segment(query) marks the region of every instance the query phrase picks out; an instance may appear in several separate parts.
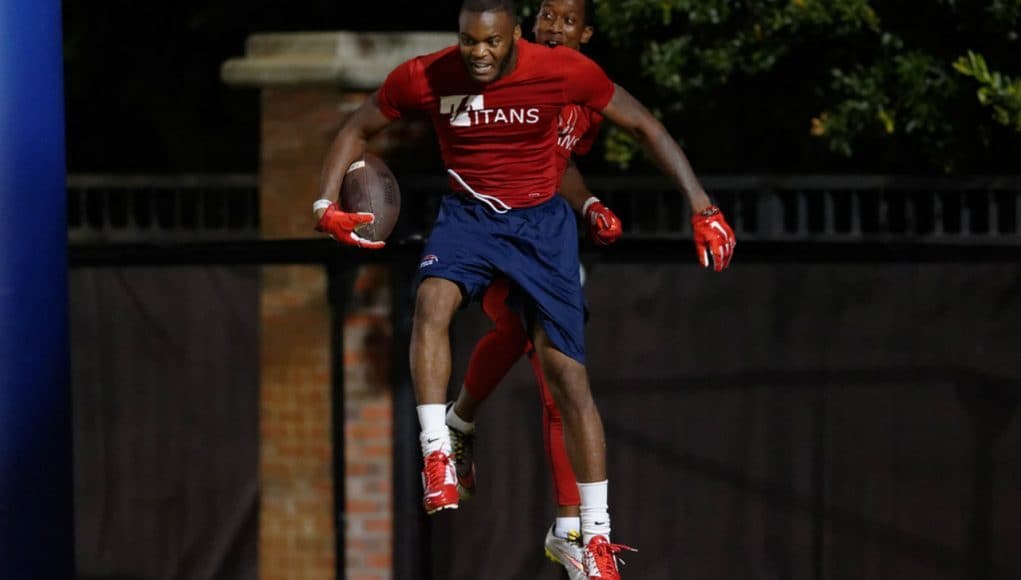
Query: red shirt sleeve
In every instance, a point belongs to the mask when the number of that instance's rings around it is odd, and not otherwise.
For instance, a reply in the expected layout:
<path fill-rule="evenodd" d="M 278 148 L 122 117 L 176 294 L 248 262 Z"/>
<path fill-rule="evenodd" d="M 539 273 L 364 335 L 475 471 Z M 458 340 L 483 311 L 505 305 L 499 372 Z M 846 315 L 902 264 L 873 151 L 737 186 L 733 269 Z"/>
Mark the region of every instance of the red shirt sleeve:
<path fill-rule="evenodd" d="M 615 90 L 615 85 L 598 64 L 579 52 L 565 47 L 558 47 L 555 51 L 561 52 L 562 64 L 565 74 L 565 92 L 568 102 L 574 103 L 585 106 L 594 111 L 602 111 L 613 97 Z"/>
<path fill-rule="evenodd" d="M 424 76 L 420 59 L 416 58 L 405 62 L 393 70 L 387 77 L 377 94 L 378 105 L 382 113 L 391 120 L 400 119 L 404 113 L 424 109 Z"/>
<path fill-rule="evenodd" d="M 603 118 L 602 115 L 593 111 L 589 111 L 589 126 L 574 148 L 574 153 L 578 155 L 584 155 L 588 154 L 597 138 Z"/>

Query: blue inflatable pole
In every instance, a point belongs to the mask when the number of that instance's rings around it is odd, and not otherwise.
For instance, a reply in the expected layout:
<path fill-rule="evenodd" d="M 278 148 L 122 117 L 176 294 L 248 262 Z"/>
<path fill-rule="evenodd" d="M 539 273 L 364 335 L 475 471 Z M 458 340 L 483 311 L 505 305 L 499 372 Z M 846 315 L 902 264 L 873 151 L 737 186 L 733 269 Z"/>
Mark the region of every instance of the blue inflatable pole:
<path fill-rule="evenodd" d="M 0 580 L 74 578 L 72 457 L 68 329 L 68 300 L 61 10 L 60 0 L 0 0 Z"/>

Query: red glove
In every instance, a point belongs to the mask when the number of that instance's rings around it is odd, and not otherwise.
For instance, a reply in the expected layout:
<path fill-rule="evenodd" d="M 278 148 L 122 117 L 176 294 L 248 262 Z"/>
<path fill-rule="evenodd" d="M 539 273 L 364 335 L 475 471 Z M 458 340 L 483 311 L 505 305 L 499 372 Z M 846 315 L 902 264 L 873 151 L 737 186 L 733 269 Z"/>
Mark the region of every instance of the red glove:
<path fill-rule="evenodd" d="M 691 220 L 692 224 L 694 241 L 699 260 L 703 267 L 709 267 L 711 255 L 714 271 L 719 272 L 729 265 L 736 245 L 736 240 L 732 230 L 725 220 L 722 212 L 715 206 L 711 206 L 701 212 L 692 216 Z"/>
<path fill-rule="evenodd" d="M 341 210 L 335 202 L 330 204 L 320 218 L 315 228 L 318 231 L 329 234 L 335 240 L 343 244 L 370 249 L 379 249 L 385 247 L 385 241 L 372 241 L 362 237 L 355 233 L 356 228 L 364 224 L 372 223 L 374 219 L 373 213 L 347 213 Z"/>
<path fill-rule="evenodd" d="M 589 224 L 589 231 L 592 241 L 598 245 L 607 246 L 618 240 L 622 234 L 622 226 L 618 217 L 597 198 L 593 196 L 586 201 L 583 207 L 583 216 Z"/>

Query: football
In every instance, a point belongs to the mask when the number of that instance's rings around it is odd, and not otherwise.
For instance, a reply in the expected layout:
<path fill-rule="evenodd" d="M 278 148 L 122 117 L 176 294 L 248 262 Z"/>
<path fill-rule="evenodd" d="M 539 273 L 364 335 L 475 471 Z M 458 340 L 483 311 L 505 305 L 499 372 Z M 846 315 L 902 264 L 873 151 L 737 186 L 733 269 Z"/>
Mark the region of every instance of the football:
<path fill-rule="evenodd" d="M 362 158 L 351 164 L 346 173 L 341 187 L 339 199 L 341 208 L 346 212 L 368 212 L 374 214 L 376 221 L 356 228 L 359 235 L 373 241 L 384 241 L 392 232 L 396 224 L 400 211 L 401 200 L 400 191 L 395 177 L 385 163 L 378 157 L 366 152 Z"/>

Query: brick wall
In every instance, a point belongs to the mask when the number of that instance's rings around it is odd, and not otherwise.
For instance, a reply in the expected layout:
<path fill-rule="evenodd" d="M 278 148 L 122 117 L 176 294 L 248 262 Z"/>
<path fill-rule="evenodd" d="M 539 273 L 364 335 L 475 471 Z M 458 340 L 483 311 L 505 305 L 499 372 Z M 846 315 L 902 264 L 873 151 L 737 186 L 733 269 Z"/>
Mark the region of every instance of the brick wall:
<path fill-rule="evenodd" d="M 335 577 L 330 387 L 331 333 L 326 274 L 322 267 L 289 266 L 263 268 L 261 301 L 260 516 L 259 557 L 260 577 L 267 580 L 328 579 Z M 343 101 L 340 95 L 328 90 L 266 90 L 262 94 L 261 202 L 262 236 L 268 238 L 309 237 L 312 225 L 311 212 L 300 211 L 315 197 L 317 169 L 329 140 L 329 130 L 335 130 L 342 116 L 336 103 Z"/>
<path fill-rule="evenodd" d="M 260 578 L 267 580 L 301 579 L 332 580 L 335 575 L 334 497 L 331 401 L 331 307 L 327 299 L 328 282 L 323 267 L 292 266 L 263 268 L 261 301 L 260 514 L 259 559 Z M 247 39 L 244 58 L 230 58 L 221 65 L 221 78 L 228 84 L 262 89 L 260 182 L 262 235 L 266 238 L 314 237 L 311 204 L 317 196 L 322 159 L 341 122 L 396 65 L 414 55 L 433 52 L 451 44 L 449 33 L 365 33 L 339 32 L 255 34 Z M 344 312 L 345 428 L 345 567 L 347 578 L 354 580 L 382 580 L 392 578 L 392 401 L 389 374 L 390 361 L 389 284 L 385 267 L 364 267 L 355 274 L 355 286 Z M 370 142 L 369 150 L 383 154 L 398 173 L 403 163 L 395 150 L 405 146 L 405 162 L 419 162 L 421 155 L 414 148 L 427 130 L 422 123 L 397 124 Z"/>
<path fill-rule="evenodd" d="M 392 576 L 392 401 L 390 383 L 391 326 L 390 321 L 390 286 L 386 269 L 382 267 L 366 267 L 359 270 L 345 322 L 344 336 L 345 398 L 345 464 L 347 471 L 345 489 L 347 513 L 346 522 L 346 571 L 350 580 L 389 580 Z"/>
<path fill-rule="evenodd" d="M 334 578 L 334 557 L 332 459 L 330 435 L 330 313 L 326 298 L 326 277 L 320 267 L 273 267 L 263 269 L 261 303 L 260 506 L 259 561 L 260 578 L 269 580 Z"/>
<path fill-rule="evenodd" d="M 263 268 L 261 319 L 261 490 L 259 554 L 260 577 L 265 580 L 306 579 L 331 580 L 335 575 L 331 430 L 330 367 L 331 310 L 327 300 L 327 277 L 323 267 L 287 266 Z M 345 314 L 344 340 L 346 573 L 349 580 L 389 580 L 392 576 L 392 404 L 390 384 L 390 286 L 386 266 L 369 266 L 358 269 Z M 311 204 L 318 195 L 318 179 L 324 154 L 344 118 L 364 100 L 367 94 L 317 86 L 308 87 L 267 87 L 262 90 L 262 139 L 260 185 L 263 238 L 314 237 Z M 420 142 L 426 129 L 422 124 L 397 124 L 371 141 L 368 149 L 380 154 L 402 144 Z"/>

